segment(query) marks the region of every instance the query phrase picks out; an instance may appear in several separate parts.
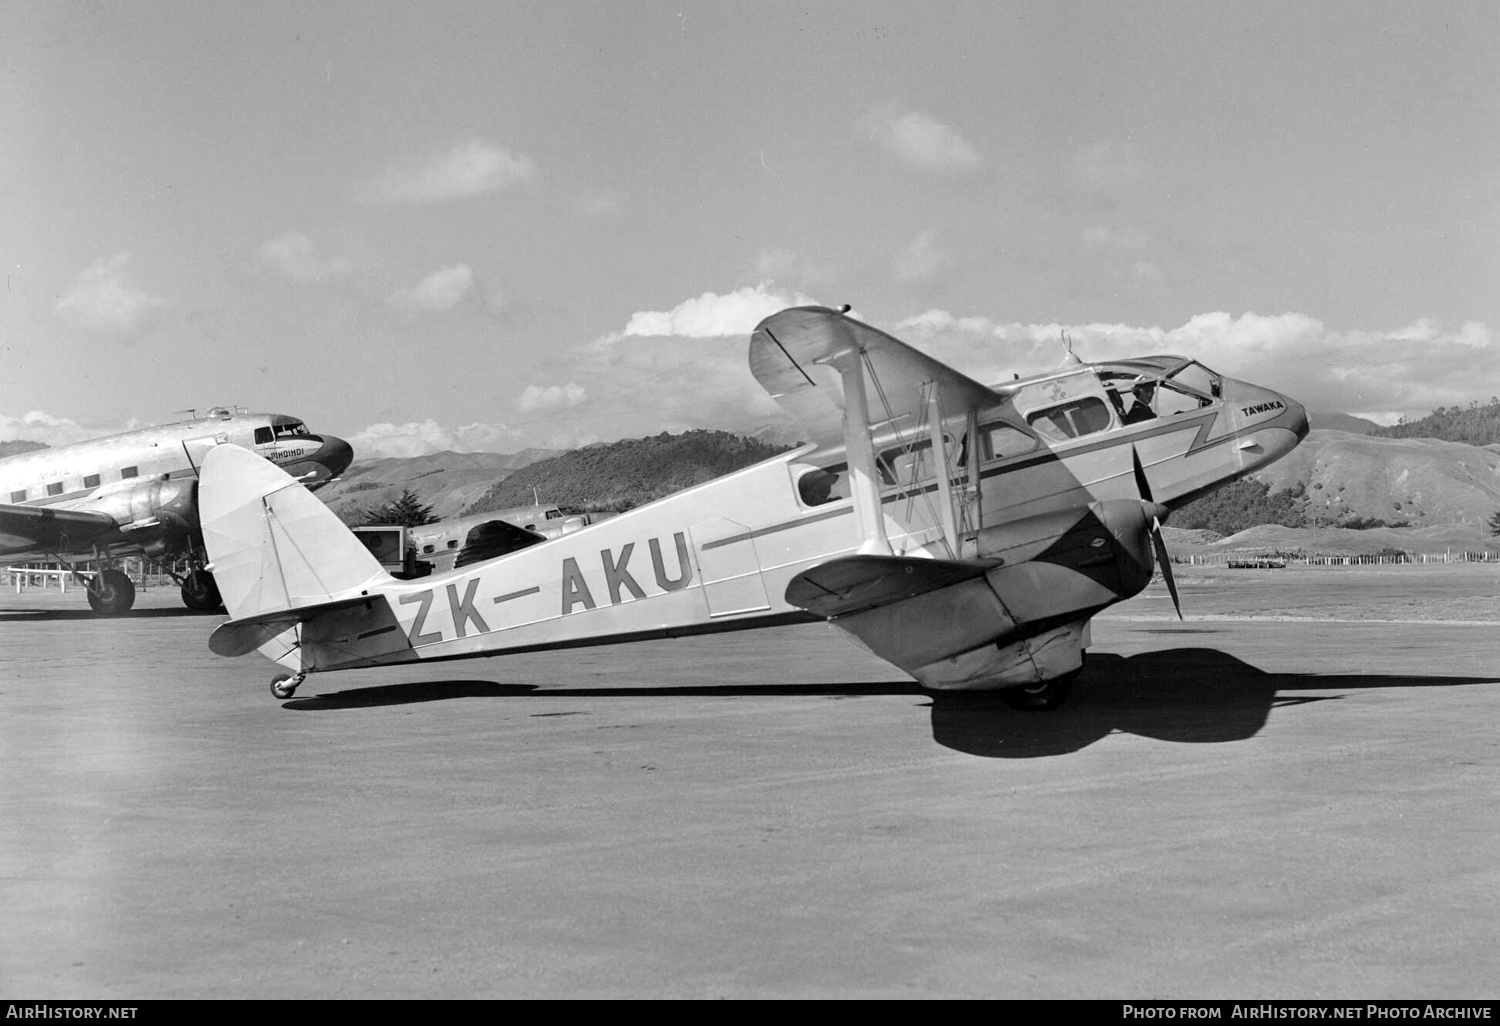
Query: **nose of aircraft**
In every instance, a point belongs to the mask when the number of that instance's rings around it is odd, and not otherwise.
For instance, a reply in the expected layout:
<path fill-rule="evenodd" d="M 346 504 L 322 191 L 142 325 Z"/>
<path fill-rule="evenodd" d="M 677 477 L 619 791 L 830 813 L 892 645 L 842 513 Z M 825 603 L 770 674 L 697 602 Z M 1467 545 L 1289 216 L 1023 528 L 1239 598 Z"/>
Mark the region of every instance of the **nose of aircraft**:
<path fill-rule="evenodd" d="M 1246 440 L 1241 447 L 1246 456 L 1260 455 L 1259 464 L 1269 463 L 1290 451 L 1308 434 L 1309 426 L 1305 408 L 1292 398 L 1258 385 L 1226 378 L 1223 383 L 1222 395 L 1228 403 L 1237 434 Z"/>
<path fill-rule="evenodd" d="M 318 441 L 319 447 L 305 458 L 293 464 L 283 465 L 282 469 L 309 488 L 314 489 L 339 476 L 352 463 L 353 455 L 352 446 L 343 439 L 330 435 L 310 436 Z"/>

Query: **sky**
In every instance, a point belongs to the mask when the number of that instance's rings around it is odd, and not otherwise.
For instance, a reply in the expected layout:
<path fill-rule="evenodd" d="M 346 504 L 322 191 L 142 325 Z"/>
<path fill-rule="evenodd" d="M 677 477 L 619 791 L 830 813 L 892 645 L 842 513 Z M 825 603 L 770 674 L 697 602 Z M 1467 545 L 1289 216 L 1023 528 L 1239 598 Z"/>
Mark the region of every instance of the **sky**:
<path fill-rule="evenodd" d="M 50 2 L 0 4 L 0 253 L 7 277 L 0 298 L 0 436 L 62 444 L 225 404 L 296 415 L 369 456 L 556 448 L 698 427 L 755 431 L 778 413 L 746 369 L 747 336 L 761 318 L 791 304 L 851 305 L 859 317 L 985 382 L 1056 367 L 1065 330 L 1085 360 L 1174 352 L 1292 395 L 1312 410 L 1393 420 L 1500 395 L 1500 3 L 1481 2 L 834 2 L 387 2 Z"/>

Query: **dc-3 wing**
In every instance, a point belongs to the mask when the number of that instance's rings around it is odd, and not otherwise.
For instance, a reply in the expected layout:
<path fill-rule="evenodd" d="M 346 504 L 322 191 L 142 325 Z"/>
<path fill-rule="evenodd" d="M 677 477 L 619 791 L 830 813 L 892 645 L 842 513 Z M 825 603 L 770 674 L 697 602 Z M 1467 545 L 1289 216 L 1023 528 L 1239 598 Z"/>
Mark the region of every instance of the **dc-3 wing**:
<path fill-rule="evenodd" d="M 0 504 L 0 552 L 7 554 L 35 551 L 47 553 L 73 551 L 117 527 L 115 518 L 105 513 L 74 510 L 63 510 L 47 507 Z"/>
<path fill-rule="evenodd" d="M 953 413 L 1000 404 L 1002 395 L 879 330 L 827 307 L 807 306 L 786 309 L 763 320 L 753 332 L 749 349 L 749 365 L 758 382 L 809 433 L 809 440 L 823 446 L 841 443 L 846 402 L 839 371 L 830 364 L 837 356 L 852 349 L 861 354 L 872 379 L 881 383 L 881 396 L 870 396 L 870 416 L 874 427 L 890 423 L 909 431 L 921 420 L 925 389 L 935 388 L 943 409 Z"/>

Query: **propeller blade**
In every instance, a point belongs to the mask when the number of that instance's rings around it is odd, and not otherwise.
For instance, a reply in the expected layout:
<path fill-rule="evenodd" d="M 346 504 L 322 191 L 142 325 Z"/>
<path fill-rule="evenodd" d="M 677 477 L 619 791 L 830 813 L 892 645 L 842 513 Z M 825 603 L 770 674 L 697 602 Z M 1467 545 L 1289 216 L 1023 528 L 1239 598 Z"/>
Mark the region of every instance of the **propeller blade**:
<path fill-rule="evenodd" d="M 1171 567 L 1171 561 L 1161 530 L 1160 512 L 1153 515 L 1151 530 L 1151 538 L 1156 560 L 1174 604 L 1179 620 L 1183 620 L 1180 602 Z M 1151 495 L 1149 483 L 1135 446 L 1133 443 L 1131 449 L 1134 478 L 1142 501 L 1155 505 Z M 1164 507 L 1156 507 L 1159 511 Z"/>
<path fill-rule="evenodd" d="M 1157 562 L 1174 604 L 1175 609 L 1180 621 L 1184 619 L 1181 608 L 1180 601 L 1171 566 L 1171 561 L 1160 527 L 1160 520 L 1153 519 L 1151 536 Z"/>
<path fill-rule="evenodd" d="M 1141 499 L 1147 502 L 1153 502 L 1148 481 L 1136 447 L 1132 443 L 1131 450 L 1134 478 Z"/>

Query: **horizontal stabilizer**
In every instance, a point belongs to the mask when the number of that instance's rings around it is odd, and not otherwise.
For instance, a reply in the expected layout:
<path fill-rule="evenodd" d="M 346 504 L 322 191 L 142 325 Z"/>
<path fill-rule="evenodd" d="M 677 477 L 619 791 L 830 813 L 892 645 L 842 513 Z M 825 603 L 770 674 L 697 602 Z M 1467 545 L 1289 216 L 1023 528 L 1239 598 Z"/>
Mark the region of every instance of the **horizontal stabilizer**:
<path fill-rule="evenodd" d="M 785 596 L 788 603 L 820 616 L 831 618 L 891 604 L 982 576 L 987 568 L 977 564 L 936 559 L 873 555 L 851 555 L 830 560 L 797 575 L 788 585 Z"/>
<path fill-rule="evenodd" d="M 358 625 L 361 619 L 382 627 L 395 622 L 386 598 L 382 595 L 370 596 L 356 596 L 293 608 L 261 613 L 225 622 L 214 630 L 209 641 L 210 650 L 221 656 L 236 657 L 253 652 L 293 627 L 336 618 Z"/>
<path fill-rule="evenodd" d="M 903 430 L 912 431 L 925 415 L 925 388 L 935 388 L 943 409 L 953 413 L 1000 404 L 1003 398 L 989 388 L 879 330 L 830 308 L 811 306 L 786 309 L 761 321 L 752 336 L 748 355 L 752 373 L 769 394 L 808 432 L 808 439 L 824 446 L 842 444 L 844 398 L 840 375 L 826 362 L 836 354 L 853 348 L 861 351 L 879 387 L 880 406 L 872 393 L 870 415 L 874 422 L 890 421 Z"/>

